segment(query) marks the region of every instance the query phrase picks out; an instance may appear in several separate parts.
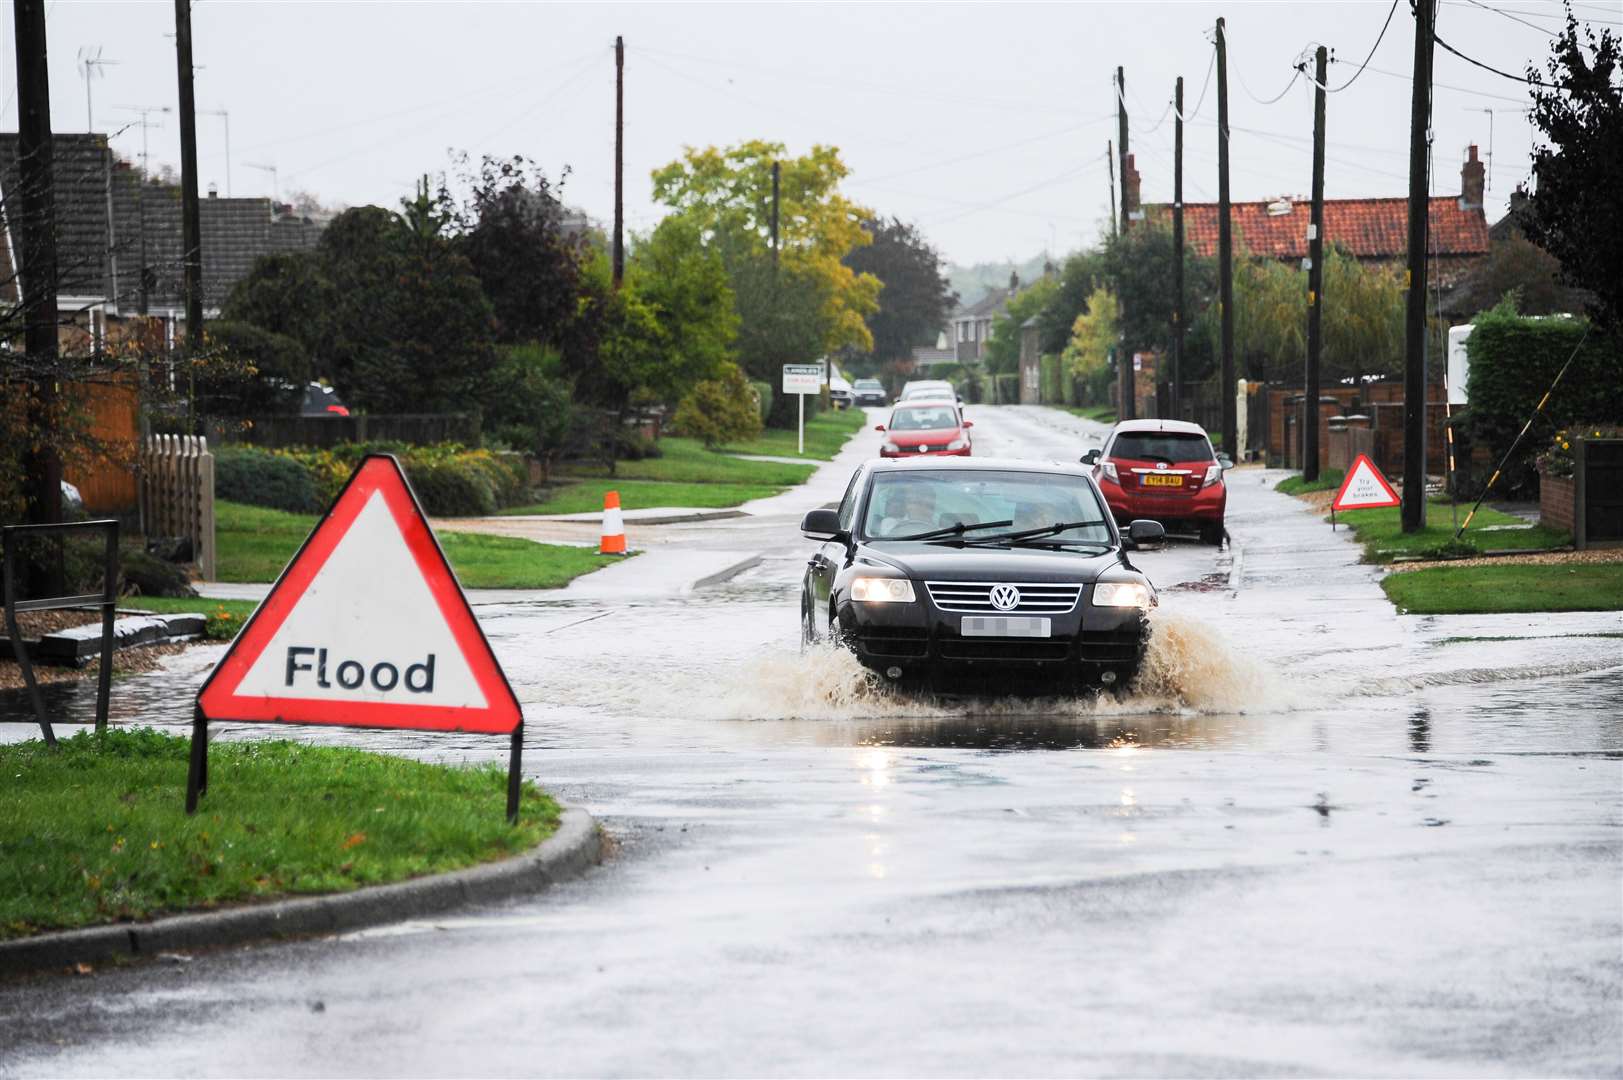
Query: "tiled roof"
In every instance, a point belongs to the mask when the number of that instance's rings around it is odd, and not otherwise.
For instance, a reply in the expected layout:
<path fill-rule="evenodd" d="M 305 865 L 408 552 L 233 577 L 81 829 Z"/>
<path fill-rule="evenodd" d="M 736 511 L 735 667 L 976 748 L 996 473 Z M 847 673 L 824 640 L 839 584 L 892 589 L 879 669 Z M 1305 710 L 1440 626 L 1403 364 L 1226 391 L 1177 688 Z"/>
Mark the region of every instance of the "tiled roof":
<path fill-rule="evenodd" d="M 951 317 L 957 319 L 997 314 L 1001 312 L 1012 294 L 1012 290 L 1005 288 L 991 288 L 984 296 L 973 304 L 960 306 Z"/>
<path fill-rule="evenodd" d="M 1403 198 L 1325 199 L 1325 240 L 1356 257 L 1378 259 L 1399 258 L 1407 254 L 1407 200 Z M 1232 203 L 1231 211 L 1236 250 L 1281 259 L 1306 257 L 1310 204 L 1305 200 Z M 1462 209 L 1458 196 L 1432 197 L 1429 206 L 1429 245 L 1437 256 L 1474 256 L 1488 253 L 1489 232 L 1482 208 Z M 1185 203 L 1184 219 L 1189 248 L 1201 256 L 1216 255 L 1218 244 L 1218 206 L 1214 203 Z M 1168 204 L 1151 204 L 1145 208 L 1151 219 L 1170 221 L 1172 211 Z M 1269 213 L 1269 206 L 1281 209 L 1288 204 L 1288 212 Z"/>
<path fill-rule="evenodd" d="M 64 297 L 106 296 L 110 249 L 109 237 L 108 173 L 110 157 L 105 136 L 97 134 L 55 134 L 53 138 L 53 182 L 57 237 L 58 293 Z M 0 133 L 0 211 L 9 214 L 22 213 L 17 135 Z"/>

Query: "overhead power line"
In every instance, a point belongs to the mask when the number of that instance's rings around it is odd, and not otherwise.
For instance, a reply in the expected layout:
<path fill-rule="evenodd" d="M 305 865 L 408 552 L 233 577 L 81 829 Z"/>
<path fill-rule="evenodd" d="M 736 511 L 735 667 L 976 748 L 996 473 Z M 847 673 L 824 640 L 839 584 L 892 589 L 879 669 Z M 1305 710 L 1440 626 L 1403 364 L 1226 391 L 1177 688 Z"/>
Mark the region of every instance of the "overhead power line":
<path fill-rule="evenodd" d="M 1555 39 L 1559 34 L 1544 27 L 1531 22 L 1508 9 L 1496 8 L 1477 0 L 1466 0 L 1470 5 L 1485 11 L 1493 13 L 1544 34 Z"/>
<path fill-rule="evenodd" d="M 1178 114 L 1186 123 L 1192 121 L 1199 113 L 1210 85 L 1215 66 L 1216 52 L 1214 48 L 1211 54 L 1207 72 L 1203 82 L 1201 93 L 1193 109 L 1187 114 Z"/>
<path fill-rule="evenodd" d="M 1506 79 L 1529 85 L 1538 86 L 1542 88 L 1550 88 L 1549 84 L 1508 73 L 1469 56 L 1455 48 L 1433 33 L 1432 38 L 1434 42 L 1448 52 L 1465 61 L 1477 67 Z"/>
<path fill-rule="evenodd" d="M 1381 30 L 1363 62 L 1353 74 L 1340 86 L 1333 88 L 1327 86 L 1323 88 L 1328 93 L 1334 93 L 1343 91 L 1350 87 L 1368 67 L 1391 24 L 1392 19 L 1398 6 L 1399 0 L 1393 0 Z"/>

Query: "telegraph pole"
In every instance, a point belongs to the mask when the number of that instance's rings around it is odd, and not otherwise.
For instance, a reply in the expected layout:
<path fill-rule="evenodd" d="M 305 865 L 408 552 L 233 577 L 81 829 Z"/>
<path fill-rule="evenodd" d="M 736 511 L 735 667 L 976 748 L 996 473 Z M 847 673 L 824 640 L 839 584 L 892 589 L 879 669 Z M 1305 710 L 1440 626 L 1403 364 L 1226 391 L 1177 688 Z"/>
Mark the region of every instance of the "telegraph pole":
<path fill-rule="evenodd" d="M 1221 348 L 1221 384 L 1219 388 L 1222 404 L 1223 446 L 1231 460 L 1239 461 L 1240 452 L 1237 415 L 1233 334 L 1232 241 L 1229 173 L 1229 141 L 1225 23 L 1221 17 L 1216 20 L 1216 60 L 1218 114 L 1219 252 Z"/>
<path fill-rule="evenodd" d="M 616 118 L 615 122 L 614 211 L 612 268 L 613 284 L 617 288 L 622 284 L 624 272 L 623 157 L 623 97 L 624 59 L 623 38 L 617 35 L 615 41 L 616 90 L 615 95 Z"/>
<path fill-rule="evenodd" d="M 772 188 L 770 222 L 771 252 L 774 277 L 776 276 L 779 259 L 779 225 L 781 165 L 775 160 L 772 165 Z"/>
<path fill-rule="evenodd" d="M 1425 336 L 1428 218 L 1428 152 L 1434 0 L 1421 0 L 1415 6 L 1415 34 L 1411 123 L 1408 216 L 1408 286 L 1405 329 L 1404 463 L 1401 518 L 1403 533 L 1417 532 L 1425 526 L 1425 411 L 1426 373 Z"/>
<path fill-rule="evenodd" d="M 1321 45 L 1315 52 L 1315 89 L 1311 203 L 1308 254 L 1309 264 L 1308 293 L 1307 358 L 1305 388 L 1306 408 L 1303 433 L 1303 478 L 1307 481 L 1317 480 L 1319 473 L 1319 432 L 1320 362 L 1322 345 L 1321 324 L 1323 304 L 1323 223 L 1325 122 L 1327 62 L 1327 49 Z"/>
<path fill-rule="evenodd" d="M 1125 104 L 1124 72 L 1122 67 L 1118 66 L 1116 74 L 1116 89 L 1118 101 L 1118 144 L 1116 150 L 1120 165 L 1120 173 L 1122 220 L 1121 231 L 1125 235 L 1130 223 L 1130 212 L 1128 191 L 1129 122 Z"/>
<path fill-rule="evenodd" d="M 1172 313 L 1172 409 L 1174 418 L 1181 418 L 1181 365 L 1184 342 L 1184 221 L 1183 198 L 1183 80 L 1181 76 L 1176 79 L 1174 104 L 1175 124 L 1173 227 L 1174 261 L 1174 301 Z"/>
<path fill-rule="evenodd" d="M 18 158 L 20 219 L 12 218 L 21 241 L 20 282 L 25 315 L 25 346 L 29 376 L 29 423 L 36 445 L 27 452 L 27 518 L 30 523 L 53 523 L 61 521 L 61 463 L 54 444 L 57 360 L 57 259 L 54 204 L 53 143 L 50 114 L 45 11 L 46 0 L 14 0 L 14 16 L 18 97 Z M 61 560 L 52 560 L 42 585 L 50 596 L 63 592 Z"/>
<path fill-rule="evenodd" d="M 1107 165 L 1108 169 L 1111 215 L 1112 236 L 1119 236 L 1121 231 L 1118 222 L 1116 204 L 1116 190 L 1114 144 L 1107 139 Z"/>
<path fill-rule="evenodd" d="M 203 314 L 201 241 L 191 27 L 190 18 L 190 0 L 175 0 L 177 64 L 179 89 L 179 115 L 181 147 L 184 287 L 186 310 L 186 339 L 190 352 L 200 352 L 203 345 Z"/>

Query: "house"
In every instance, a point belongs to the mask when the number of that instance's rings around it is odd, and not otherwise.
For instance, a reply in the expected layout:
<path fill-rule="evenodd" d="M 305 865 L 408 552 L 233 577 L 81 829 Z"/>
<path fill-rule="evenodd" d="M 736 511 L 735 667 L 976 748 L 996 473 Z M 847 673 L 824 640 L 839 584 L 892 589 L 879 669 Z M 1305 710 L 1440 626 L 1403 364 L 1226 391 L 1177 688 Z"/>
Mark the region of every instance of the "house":
<path fill-rule="evenodd" d="M 58 308 L 65 345 L 100 348 L 106 341 L 139 332 L 161 332 L 164 343 L 172 343 L 184 327 L 183 240 L 180 187 L 143 177 L 131 164 L 116 157 L 103 134 L 54 134 L 53 178 L 58 250 Z M 232 289 L 261 255 L 312 248 L 323 225 L 267 198 L 221 199 L 213 189 L 200 203 L 204 317 L 215 317 Z M 21 303 L 12 215 L 20 210 L 17 134 L 0 132 L 0 268 L 0 305 Z"/>
<path fill-rule="evenodd" d="M 961 305 L 952 315 L 948 323 L 946 347 L 953 349 L 956 363 L 977 363 L 984 355 L 986 343 L 991 339 L 993 321 L 1003 313 L 1009 301 L 1020 288 L 1018 273 L 1011 273 L 1008 288 L 993 288 L 973 304 Z"/>
<path fill-rule="evenodd" d="M 1461 169 L 1460 194 L 1432 197 L 1429 201 L 1428 272 L 1431 282 L 1445 291 L 1457 285 L 1488 257 L 1490 241 L 1484 206 L 1485 168 L 1472 144 Z M 1361 261 L 1401 265 L 1407 260 L 1408 204 L 1405 196 L 1324 200 L 1324 241 Z M 1230 203 L 1234 251 L 1300 265 L 1307 257 L 1311 202 L 1303 196 L 1281 196 L 1270 200 Z M 1184 203 L 1184 224 L 1187 247 L 1194 255 L 1216 256 L 1220 237 L 1217 203 Z M 1130 219 L 1171 222 L 1170 204 L 1148 204 L 1138 216 L 1139 175 L 1130 154 L 1126 160 L 1126 199 Z"/>

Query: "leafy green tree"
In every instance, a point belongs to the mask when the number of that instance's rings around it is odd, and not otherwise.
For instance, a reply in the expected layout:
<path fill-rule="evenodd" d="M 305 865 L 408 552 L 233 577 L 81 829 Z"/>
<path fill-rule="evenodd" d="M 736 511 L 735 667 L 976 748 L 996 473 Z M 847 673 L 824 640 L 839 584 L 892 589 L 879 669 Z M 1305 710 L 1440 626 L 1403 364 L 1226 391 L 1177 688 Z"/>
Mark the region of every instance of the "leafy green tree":
<path fill-rule="evenodd" d="M 1472 270 L 1449 300 L 1450 309 L 1459 315 L 1469 316 L 1493 308 L 1507 295 L 1515 294 L 1518 311 L 1528 315 L 1575 313 L 1585 310 L 1595 299 L 1583 290 L 1572 287 L 1563 282 L 1560 263 L 1552 255 L 1517 232 L 1504 237 L 1492 240 L 1488 258 Z"/>
<path fill-rule="evenodd" d="M 554 348 L 533 344 L 497 346 L 495 362 L 480 386 L 487 435 L 514 448 L 532 453 L 547 470 L 559 452 L 566 446 L 573 429 L 575 411 L 573 387 L 564 374 L 560 354 Z"/>
<path fill-rule="evenodd" d="M 827 329 L 826 281 L 798 267 L 783 266 L 775 270 L 768 255 L 735 260 L 729 268 L 740 318 L 736 351 L 740 364 L 751 377 L 777 388 L 781 383 L 782 364 L 813 362 L 822 355 Z M 773 427 L 792 427 L 797 422 L 795 395 L 774 394 L 767 424 Z M 816 396 L 807 403 L 815 413 Z"/>
<path fill-rule="evenodd" d="M 683 158 L 653 172 L 655 198 L 698 227 L 708 243 L 718 248 L 734 276 L 769 251 L 773 163 L 780 165 L 780 269 L 815 282 L 825 322 L 821 339 L 809 355 L 815 356 L 847 346 L 872 351 L 874 342 L 865 320 L 877 311 L 881 281 L 870 273 L 858 273 L 843 260 L 872 239 L 862 223 L 875 217 L 872 212 L 846 198 L 837 187 L 848 171 L 835 148 L 815 145 L 808 154 L 790 159 L 782 143 L 754 140 L 725 149 L 687 149 Z"/>
<path fill-rule="evenodd" d="M 702 439 L 706 447 L 714 449 L 731 442 L 747 441 L 760 434 L 762 423 L 753 391 L 744 372 L 735 364 L 727 364 L 716 378 L 703 380 L 696 384 L 683 399 L 675 413 L 674 422 L 680 433 Z"/>
<path fill-rule="evenodd" d="M 256 260 L 246 275 L 236 283 L 223 306 L 222 321 L 254 326 L 264 331 L 292 338 L 301 344 L 308 358 L 316 358 L 324 341 L 333 300 L 331 286 L 325 275 L 324 259 L 319 251 L 265 255 Z"/>
<path fill-rule="evenodd" d="M 1058 354 L 1068 346 L 1077 318 L 1088 311 L 1090 297 L 1109 280 L 1109 267 L 1103 250 L 1088 250 L 1074 253 L 1067 257 L 1059 271 L 1057 287 L 1037 316 L 1040 335 L 1039 350 L 1046 354 Z"/>
<path fill-rule="evenodd" d="M 309 356 L 302 343 L 288 336 L 247 323 L 218 320 L 207 324 L 205 331 L 206 346 L 218 354 L 221 362 L 202 366 L 195 376 L 196 403 L 198 410 L 208 415 L 241 417 L 297 410 L 312 371 Z"/>
<path fill-rule="evenodd" d="M 626 270 L 625 288 L 630 290 L 651 310 L 658 324 L 663 360 L 649 389 L 654 395 L 672 401 L 697 380 L 717 378 L 731 361 L 739 323 L 727 270 L 719 253 L 703 246 L 697 225 L 681 216 L 664 219 L 652 234 L 635 245 Z"/>
<path fill-rule="evenodd" d="M 1059 289 L 1059 282 L 1054 276 L 1044 276 L 1017 292 L 1008 301 L 1003 312 L 994 319 L 984 355 L 984 362 L 988 371 L 995 373 L 1010 373 L 1018 370 L 1021 333 L 1025 322 L 1042 311 Z"/>
<path fill-rule="evenodd" d="M 852 364 L 871 372 L 877 364 L 910 358 L 913 346 L 934 344 L 956 299 L 947 280 L 941 258 L 914 226 L 894 217 L 869 222 L 867 227 L 873 238 L 871 244 L 858 247 L 845 256 L 845 264 L 858 274 L 870 274 L 883 284 L 878 310 L 866 319 L 873 341 L 873 350 Z"/>
<path fill-rule="evenodd" d="M 1615 239 L 1623 234 L 1623 202 L 1617 195 L 1617 165 L 1623 158 L 1623 39 L 1605 27 L 1598 37 L 1587 25 L 1582 31 L 1568 6 L 1565 29 L 1553 40 L 1544 74 L 1529 64 L 1528 79 L 1533 82 L 1531 120 L 1548 141 L 1534 151 L 1532 170 L 1535 186 L 1527 195 L 1527 208 L 1521 222 L 1529 239 L 1558 259 L 1567 281 L 1594 294 L 1593 313 L 1601 326 L 1615 329 L 1623 317 L 1623 251 Z"/>
<path fill-rule="evenodd" d="M 1089 388 L 1092 397 L 1103 401 L 1108 395 L 1108 386 L 1112 375 L 1111 354 L 1117 343 L 1119 332 L 1119 309 L 1116 297 L 1107 287 L 1095 287 L 1086 302 L 1086 310 L 1075 318 L 1070 337 L 1061 354 L 1064 371 L 1074 380 L 1083 381 Z"/>
<path fill-rule="evenodd" d="M 1107 241 L 1104 251 L 1104 263 L 1109 282 L 1119 301 L 1124 354 L 1151 349 L 1165 354 L 1171 346 L 1174 297 L 1172 286 L 1175 260 L 1170 224 L 1152 218 Z M 1196 257 L 1186 248 L 1184 259 L 1184 315 L 1189 324 L 1213 304 L 1217 290 L 1215 260 Z M 1236 281 L 1240 276 L 1237 262 Z"/>

